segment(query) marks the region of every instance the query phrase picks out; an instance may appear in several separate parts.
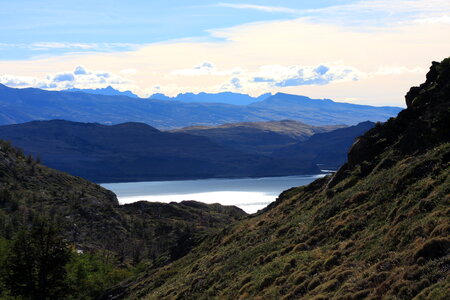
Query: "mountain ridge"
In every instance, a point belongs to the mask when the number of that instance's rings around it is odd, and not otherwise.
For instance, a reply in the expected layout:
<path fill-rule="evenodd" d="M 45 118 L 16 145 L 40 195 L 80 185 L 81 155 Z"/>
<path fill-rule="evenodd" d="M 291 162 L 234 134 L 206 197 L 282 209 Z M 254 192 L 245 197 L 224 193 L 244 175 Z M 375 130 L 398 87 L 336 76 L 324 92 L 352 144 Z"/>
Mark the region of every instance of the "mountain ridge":
<path fill-rule="evenodd" d="M 319 174 L 320 170 L 312 163 L 306 161 L 292 170 L 286 171 L 278 167 L 270 158 L 263 155 L 247 153 L 217 144 L 205 137 L 180 133 L 162 132 L 146 124 L 130 122 L 116 125 L 104 125 L 96 123 L 85 123 L 57 120 L 55 121 L 36 121 L 20 124 L 0 126 L 0 138 L 12 141 L 14 145 L 23 148 L 35 157 L 39 156 L 44 164 L 57 169 L 98 182 L 118 182 L 186 179 L 251 177 L 309 174 Z"/>
<path fill-rule="evenodd" d="M 217 143 L 244 151 L 269 155 L 278 149 L 285 147 L 290 144 L 293 144 L 299 141 L 305 141 L 313 135 L 322 132 L 332 131 L 338 128 L 346 127 L 343 125 L 313 126 L 292 120 L 282 120 L 280 121 L 255 122 L 229 123 L 216 126 L 193 126 L 172 130 L 172 132 L 180 132 L 207 137 Z"/>
<path fill-rule="evenodd" d="M 245 94 L 229 92 L 211 93 L 200 92 L 196 94 L 194 93 L 181 93 L 173 97 L 169 97 L 163 94 L 158 93 L 150 96 L 149 99 L 167 100 L 172 101 L 177 101 L 191 103 L 218 103 L 238 105 L 247 105 L 251 103 L 263 100 L 271 96 L 271 93 L 266 93 L 259 96 L 255 97 Z"/>
<path fill-rule="evenodd" d="M 0 91 L 0 104 L 3 108 L 0 112 L 0 125 L 23 123 L 35 120 L 65 119 L 69 121 L 84 122 L 97 122 L 103 124 L 115 124 L 133 121 L 145 123 L 160 129 L 171 129 L 195 125 L 217 125 L 227 123 L 268 121 L 290 119 L 317 126 L 343 124 L 352 125 L 366 120 L 377 121 L 384 121 L 398 112 L 401 108 L 381 108 L 369 106 L 332 102 L 328 103 L 321 100 L 311 100 L 306 102 L 314 105 L 305 106 L 298 103 L 294 105 L 285 99 L 280 99 L 280 94 L 272 96 L 264 100 L 247 105 L 237 105 L 218 103 L 187 103 L 163 100 L 134 98 L 123 96 L 113 96 L 99 95 L 77 92 L 69 92 L 47 91 L 33 88 L 17 89 L 4 87 Z M 326 107 L 319 106 L 326 103 Z"/>
<path fill-rule="evenodd" d="M 228 124 L 217 132 L 213 130 L 212 136 L 207 134 L 192 134 L 188 132 L 164 132 L 143 123 L 130 122 L 114 125 L 73 122 L 61 120 L 35 121 L 26 123 L 0 126 L 0 137 L 10 141 L 16 146 L 26 149 L 26 153 L 40 158 L 44 165 L 98 182 L 127 182 L 134 181 L 256 177 L 321 174 L 318 163 L 328 163 L 330 167 L 337 168 L 344 160 L 348 149 L 357 137 L 366 131 L 370 126 L 361 125 L 333 130 L 340 126 L 315 127 L 292 121 L 279 122 L 251 123 L 233 125 Z M 312 143 L 304 142 L 312 149 L 319 149 L 320 155 L 311 155 L 311 150 L 295 149 L 284 155 L 277 155 L 276 152 L 307 138 L 312 139 Z M 329 131 L 325 139 L 316 138 L 316 134 Z M 293 133 L 302 135 L 295 138 L 288 136 Z M 326 161 L 318 161 L 318 157 L 326 157 Z"/>
<path fill-rule="evenodd" d="M 305 160 L 305 157 L 313 161 L 323 169 L 332 170 L 336 170 L 344 164 L 346 160 L 347 154 L 352 145 L 355 141 L 355 137 L 359 137 L 372 128 L 377 124 L 369 121 L 365 121 L 353 126 L 342 128 L 338 128 L 332 131 L 326 132 L 319 132 L 308 139 L 294 144 L 283 147 L 274 152 L 273 155 L 280 165 L 287 159 L 287 165 L 296 160 L 300 161 Z"/>
<path fill-rule="evenodd" d="M 85 89 L 73 88 L 62 90 L 60 91 L 65 92 L 80 92 L 85 93 L 102 95 L 113 96 L 125 96 L 133 98 L 139 98 L 139 96 L 128 90 L 123 92 L 115 89 L 111 86 L 108 86 L 104 88 L 90 89 Z"/>

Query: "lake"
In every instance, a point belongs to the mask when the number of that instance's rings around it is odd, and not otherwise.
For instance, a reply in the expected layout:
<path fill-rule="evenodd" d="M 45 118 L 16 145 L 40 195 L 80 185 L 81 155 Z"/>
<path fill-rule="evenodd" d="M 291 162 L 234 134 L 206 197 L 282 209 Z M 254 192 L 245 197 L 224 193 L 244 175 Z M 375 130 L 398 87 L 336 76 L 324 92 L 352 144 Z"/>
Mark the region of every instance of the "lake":
<path fill-rule="evenodd" d="M 292 187 L 305 185 L 313 181 L 318 178 L 325 176 L 325 174 L 318 175 L 273 177 L 255 178 L 231 179 L 202 179 L 198 180 L 164 181 L 139 182 L 100 184 L 104 187 L 114 192 L 117 196 L 120 203 L 123 204 L 144 200 L 152 202 L 161 202 L 165 203 L 174 202 L 180 202 L 184 200 L 194 200 L 206 203 L 219 203 L 223 205 L 234 205 L 239 207 L 248 213 L 253 213 L 265 207 L 276 199 L 281 192 Z"/>

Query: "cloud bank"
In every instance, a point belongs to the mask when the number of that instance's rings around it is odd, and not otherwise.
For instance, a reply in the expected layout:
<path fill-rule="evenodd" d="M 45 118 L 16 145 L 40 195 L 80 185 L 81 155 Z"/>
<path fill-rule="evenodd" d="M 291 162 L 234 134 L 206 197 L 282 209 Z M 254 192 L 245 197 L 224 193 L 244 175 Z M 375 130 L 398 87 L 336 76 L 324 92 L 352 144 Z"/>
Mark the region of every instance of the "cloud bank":
<path fill-rule="evenodd" d="M 20 88 L 21 87 L 33 87 L 45 89 L 58 90 L 72 88 L 101 88 L 109 85 L 121 88 L 122 86 L 126 88 L 131 82 L 119 76 L 112 73 L 100 71 L 91 71 L 82 66 L 76 66 L 72 72 L 60 72 L 53 74 L 49 74 L 42 78 L 27 76 L 19 76 L 8 74 L 0 75 L 0 83 L 12 87 Z"/>
<path fill-rule="evenodd" d="M 260 11 L 272 13 L 290 13 L 288 14 L 298 13 L 299 11 L 295 9 L 285 7 L 273 6 L 266 6 L 250 4 L 223 3 L 219 3 L 218 6 L 223 7 L 239 9 L 247 9 Z"/>

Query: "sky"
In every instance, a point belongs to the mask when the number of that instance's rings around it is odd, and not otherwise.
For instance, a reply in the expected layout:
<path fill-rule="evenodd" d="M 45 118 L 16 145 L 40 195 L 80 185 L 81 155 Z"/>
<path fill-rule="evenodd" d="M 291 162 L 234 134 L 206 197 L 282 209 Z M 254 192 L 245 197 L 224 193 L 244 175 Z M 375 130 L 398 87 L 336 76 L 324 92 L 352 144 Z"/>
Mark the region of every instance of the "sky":
<path fill-rule="evenodd" d="M 450 55 L 450 0 L 389 0 L 331 1 L 326 0 L 209 1 L 155 1 L 147 0 L 109 1 L 21 0 L 0 0 L 0 82 L 11 87 L 35 87 L 52 90 L 71 88 L 102 88 L 110 85 L 119 90 L 130 90 L 144 98 L 157 92 L 172 96 L 185 92 L 207 92 L 214 93 L 228 91 L 258 95 L 269 92 L 281 92 L 359 104 L 404 106 L 404 95 L 410 87 L 422 83 L 432 61 L 439 61 Z"/>

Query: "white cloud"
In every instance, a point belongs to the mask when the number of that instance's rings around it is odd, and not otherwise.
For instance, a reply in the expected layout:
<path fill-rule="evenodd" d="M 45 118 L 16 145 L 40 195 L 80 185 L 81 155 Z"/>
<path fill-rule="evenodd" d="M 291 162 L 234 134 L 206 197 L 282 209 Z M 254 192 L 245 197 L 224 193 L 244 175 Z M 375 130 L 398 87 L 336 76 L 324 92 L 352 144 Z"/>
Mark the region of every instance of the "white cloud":
<path fill-rule="evenodd" d="M 21 43 L 11 44 L 13 43 L 0 43 L 0 49 L 24 49 L 36 51 L 41 51 L 58 50 L 66 52 L 88 52 L 92 51 L 96 52 L 103 51 L 107 52 L 116 51 L 133 50 L 144 45 L 140 44 L 126 43 L 82 43 L 60 42 L 38 42 L 29 44 Z"/>
<path fill-rule="evenodd" d="M 297 10 L 285 7 L 271 6 L 266 6 L 249 4 L 240 3 L 242 4 L 226 3 L 219 3 L 218 6 L 230 8 L 241 9 L 248 9 L 261 11 L 273 13 L 296 13 L 299 11 Z"/>
<path fill-rule="evenodd" d="M 237 4 L 233 3 L 219 3 L 218 6 L 240 9 L 250 9 L 269 12 L 287 13 L 306 18 L 322 23 L 341 23 L 354 25 L 358 23 L 384 25 L 388 22 L 403 22 L 408 21 L 438 23 L 449 23 L 448 16 L 442 16 L 442 12 L 450 12 L 450 1 L 446 0 L 363 0 L 347 4 L 341 4 L 315 9 L 297 9 L 285 7 L 271 6 L 266 6 L 242 3 Z"/>
<path fill-rule="evenodd" d="M 170 73 L 172 75 L 191 76 L 210 75 L 216 71 L 216 69 L 215 65 L 209 62 L 206 61 L 202 63 L 193 67 L 193 68 L 175 70 Z"/>
<path fill-rule="evenodd" d="M 428 71 L 426 70 L 428 69 L 419 67 L 414 68 L 410 68 L 399 66 L 380 66 L 378 70 L 372 73 L 368 74 L 370 76 L 374 76 L 395 75 L 401 75 L 407 73 L 413 73 L 424 74 Z"/>
<path fill-rule="evenodd" d="M 425 18 L 419 19 L 414 20 L 415 23 L 437 23 L 450 24 L 450 16 L 446 15 L 442 16 L 429 18 Z"/>
<path fill-rule="evenodd" d="M 0 83 L 1 83 L 10 87 L 24 87 L 37 86 L 37 79 L 33 77 L 29 76 L 20 76 L 4 74 L 0 76 Z"/>
<path fill-rule="evenodd" d="M 129 80 L 126 80 L 119 76 L 108 72 L 96 71 L 90 71 L 81 66 L 77 66 L 73 72 L 58 72 L 54 74 L 49 74 L 42 78 L 27 76 L 18 76 L 7 74 L 0 75 L 0 83 L 4 84 L 11 87 L 33 87 L 47 89 L 58 90 L 70 88 L 101 88 L 110 85 L 119 88 L 126 89 L 131 86 L 136 89 Z"/>
<path fill-rule="evenodd" d="M 221 85 L 219 89 L 221 90 L 219 91 L 226 91 L 243 92 L 243 88 L 242 83 L 240 78 L 234 77 L 229 80 Z M 247 90 L 249 86 L 247 84 L 246 88 Z"/>
<path fill-rule="evenodd" d="M 56 82 L 71 82 L 75 81 L 75 77 L 74 74 L 70 73 L 61 73 L 59 74 L 55 74 L 57 75 L 53 76 L 53 81 Z"/>
<path fill-rule="evenodd" d="M 74 71 L 73 73 L 76 75 L 87 75 L 89 74 L 87 70 L 82 66 L 77 66 Z"/>
<path fill-rule="evenodd" d="M 138 71 L 135 69 L 131 68 L 127 68 L 127 69 L 120 70 L 119 73 L 122 74 L 128 75 L 129 74 L 136 74 Z"/>
<path fill-rule="evenodd" d="M 284 87 L 310 85 L 324 85 L 339 81 L 344 81 L 357 80 L 364 74 L 353 67 L 341 65 L 330 65 L 323 64 L 316 66 L 305 66 L 293 65 L 289 66 L 273 65 L 262 66 L 259 72 L 252 74 L 251 82 L 259 82 L 268 83 L 269 87 Z"/>
<path fill-rule="evenodd" d="M 208 75 L 217 76 L 236 75 L 244 72 L 243 68 L 237 67 L 227 70 L 218 70 L 215 64 L 205 61 L 203 63 L 193 66 L 195 67 L 184 69 L 180 69 L 174 70 L 169 73 L 169 78 L 170 75 L 181 76 L 204 76 Z"/>
<path fill-rule="evenodd" d="M 309 13 L 316 13 L 320 14 L 324 13 L 331 14 L 346 14 L 384 12 L 392 16 L 395 15 L 401 15 L 405 18 L 405 14 L 411 14 L 418 15 L 442 13 L 444 11 L 450 10 L 450 2 L 446 0 L 366 0 L 348 4 L 332 6 L 318 9 L 308 10 Z M 352 17 L 358 18 L 358 15 L 352 15 Z"/>
<path fill-rule="evenodd" d="M 31 48 L 35 50 L 40 50 L 59 49 L 79 49 L 83 50 L 94 49 L 98 47 L 98 45 L 97 44 L 77 43 L 54 42 L 41 42 L 37 43 L 34 43 L 30 45 L 30 49 Z"/>

